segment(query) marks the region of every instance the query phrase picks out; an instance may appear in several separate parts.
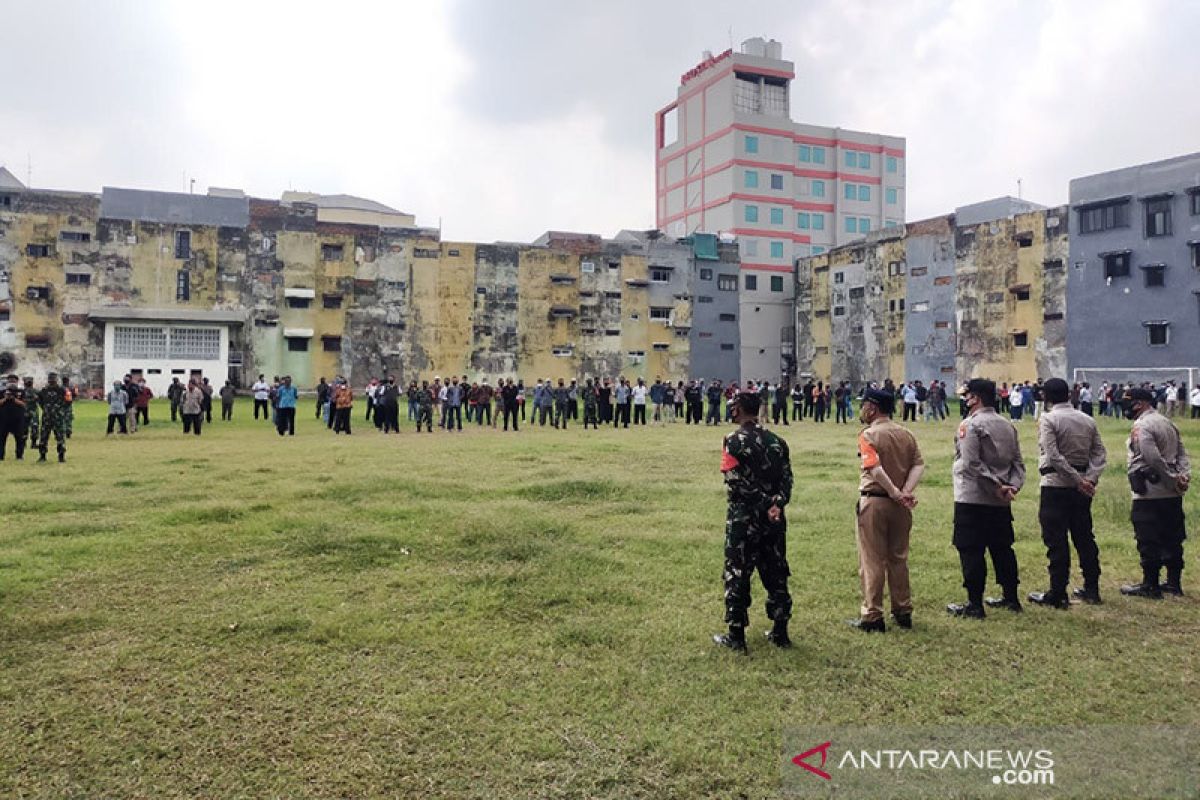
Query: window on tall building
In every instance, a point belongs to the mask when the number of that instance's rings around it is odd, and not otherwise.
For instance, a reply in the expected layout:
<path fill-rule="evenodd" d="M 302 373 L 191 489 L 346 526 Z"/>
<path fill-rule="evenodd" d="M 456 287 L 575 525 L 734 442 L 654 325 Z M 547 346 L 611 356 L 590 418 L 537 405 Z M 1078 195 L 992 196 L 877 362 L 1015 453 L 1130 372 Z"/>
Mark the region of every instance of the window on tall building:
<path fill-rule="evenodd" d="M 735 322 L 737 318 L 736 314 L 732 313 L 719 313 L 719 321 L 730 322 Z"/>
<path fill-rule="evenodd" d="M 888 267 L 888 275 L 893 277 L 897 276 L 901 276 L 905 274 L 905 261 L 890 261 Z"/>
<path fill-rule="evenodd" d="M 888 173 L 896 173 L 898 170 L 898 162 L 896 157 L 892 156 L 887 156 L 886 161 L 886 169 Z"/>
<path fill-rule="evenodd" d="M 859 152 L 858 155 L 858 166 L 862 169 L 870 169 L 871 165 L 871 157 L 869 153 Z"/>
<path fill-rule="evenodd" d="M 744 288 L 751 291 L 757 290 L 757 276 L 752 274 L 748 274 L 744 276 Z"/>
<path fill-rule="evenodd" d="M 730 274 L 723 274 L 718 276 L 717 283 L 718 289 L 722 291 L 737 291 L 737 276 Z"/>
<path fill-rule="evenodd" d="M 746 205 L 744 208 L 744 220 L 750 223 L 754 223 L 758 222 L 758 207 L 754 205 Z"/>
<path fill-rule="evenodd" d="M 338 336 L 322 336 L 323 352 L 341 352 L 342 346 L 342 339 Z"/>
<path fill-rule="evenodd" d="M 858 200 L 863 201 L 869 201 L 871 196 L 870 185 L 860 185 L 857 187 L 858 193 Z"/>
<path fill-rule="evenodd" d="M 322 261 L 339 261 L 343 260 L 343 245 L 337 244 L 322 244 L 321 249 Z"/>
<path fill-rule="evenodd" d="M 712 280 L 713 276 L 713 270 L 710 268 L 701 268 L 699 271 L 699 276 L 701 280 Z"/>
<path fill-rule="evenodd" d="M 759 141 L 757 136 L 746 135 L 744 138 L 744 149 L 746 153 L 759 153 Z"/>
<path fill-rule="evenodd" d="M 865 296 L 865 287 L 860 286 L 856 287 L 851 287 L 849 290 L 848 295 L 850 299 L 863 299 Z"/>
<path fill-rule="evenodd" d="M 855 233 L 858 231 L 857 224 L 857 218 L 848 216 L 844 218 L 844 229 L 846 233 Z"/>
<path fill-rule="evenodd" d="M 769 218 L 772 225 L 780 225 L 784 224 L 784 209 L 772 207 L 770 210 Z"/>
<path fill-rule="evenodd" d="M 176 298 L 177 302 L 186 302 L 190 301 L 190 273 L 186 270 L 177 270 L 177 287 Z"/>
<path fill-rule="evenodd" d="M 810 163 L 812 159 L 812 148 L 808 145 L 798 145 L 798 162 L 803 163 Z"/>
<path fill-rule="evenodd" d="M 847 183 L 844 186 L 844 200 L 857 200 L 857 188 L 855 184 Z"/>
<path fill-rule="evenodd" d="M 811 249 L 811 255 L 818 255 L 823 254 L 826 250 L 826 248 L 822 246 L 813 246 Z"/>
<path fill-rule="evenodd" d="M 895 205 L 898 201 L 898 192 L 896 188 L 886 188 L 886 202 L 890 205 Z"/>
<path fill-rule="evenodd" d="M 844 152 L 844 165 L 848 168 L 857 168 L 858 164 L 857 157 L 857 153 L 853 151 L 848 150 Z"/>
<path fill-rule="evenodd" d="M 752 238 L 744 241 L 743 245 L 744 255 L 752 257 L 758 257 L 758 241 Z"/>
<path fill-rule="evenodd" d="M 824 215 L 820 213 L 813 213 L 811 216 L 811 226 L 813 230 L 824 230 L 825 228 Z"/>
<path fill-rule="evenodd" d="M 782 190 L 784 187 L 783 178 L 783 174 L 770 174 L 770 188 L 773 190 Z"/>
<path fill-rule="evenodd" d="M 175 231 L 175 259 L 189 259 L 191 256 L 191 232 L 185 230 Z"/>
<path fill-rule="evenodd" d="M 858 223 L 858 233 L 868 233 L 871 229 L 871 220 L 868 218 L 859 218 Z"/>
<path fill-rule="evenodd" d="M 799 212 L 797 215 L 797 228 L 801 230 L 806 230 L 810 229 L 810 214 L 806 212 Z"/>
<path fill-rule="evenodd" d="M 60 239 L 63 241 L 67 241 L 85 243 L 91 241 L 91 234 L 87 232 L 71 231 L 60 231 Z"/>
<path fill-rule="evenodd" d="M 810 187 L 812 196 L 816 198 L 825 198 L 825 181 L 821 180 L 812 180 Z"/>
<path fill-rule="evenodd" d="M 285 299 L 287 308 L 298 309 L 306 309 L 310 307 L 312 300 L 306 297 L 286 297 Z"/>
<path fill-rule="evenodd" d="M 1026 331 L 1016 331 L 1018 332 L 1013 332 L 1012 337 L 1014 347 L 1023 348 L 1028 347 L 1028 335 Z"/>
<path fill-rule="evenodd" d="M 840 317 L 845 315 L 845 306 L 835 306 L 833 310 L 833 315 L 836 317 Z"/>
<path fill-rule="evenodd" d="M 733 351 L 735 348 L 732 343 L 721 343 L 719 348 L 723 351 Z"/>
<path fill-rule="evenodd" d="M 1191 255 L 1192 267 L 1196 269 L 1200 269 L 1200 241 L 1193 241 L 1188 243 L 1191 251 Z"/>
<path fill-rule="evenodd" d="M 66 285 L 89 285 L 91 281 L 91 273 L 73 273 L 69 272 L 65 274 Z"/>
<path fill-rule="evenodd" d="M 844 272 L 838 271 L 833 273 L 833 280 L 834 284 L 844 284 Z"/>
<path fill-rule="evenodd" d="M 671 270 L 660 268 L 650 268 L 650 281 L 654 283 L 669 283 L 671 278 Z"/>
<path fill-rule="evenodd" d="M 27 256 L 33 258 L 46 258 L 51 256 L 53 252 L 52 246 L 47 244 L 28 244 L 26 248 Z"/>
<path fill-rule="evenodd" d="M 672 311 L 672 308 L 668 306 L 651 306 L 649 310 L 649 319 L 656 321 L 663 321 L 670 320 Z"/>
<path fill-rule="evenodd" d="M 1143 323 L 1147 330 L 1148 336 L 1148 344 L 1152 346 L 1166 346 L 1169 342 L 1169 323 L 1165 321 L 1153 321 Z"/>
<path fill-rule="evenodd" d="M 342 307 L 343 297 L 341 294 L 335 294 L 327 293 L 323 295 L 323 307 L 326 309 L 337 309 Z"/>
<path fill-rule="evenodd" d="M 758 175 L 757 171 L 751 170 L 744 170 L 744 188 L 756 188 L 759 186 Z"/>
<path fill-rule="evenodd" d="M 1200 215 L 1200 188 L 1189 189 L 1189 206 L 1190 214 L 1194 216 Z"/>
<path fill-rule="evenodd" d="M 1131 252 L 1127 250 L 1125 251 L 1101 254 L 1104 266 L 1104 274 L 1106 279 L 1110 279 L 1118 277 L 1128 277 L 1130 273 L 1130 262 Z"/>
<path fill-rule="evenodd" d="M 1171 196 L 1145 200 L 1145 235 L 1148 237 L 1169 236 L 1172 231 L 1171 208 Z"/>
<path fill-rule="evenodd" d="M 781 276 L 770 276 L 770 292 L 784 292 L 784 278 Z"/>
<path fill-rule="evenodd" d="M 825 147 L 814 146 L 812 149 L 812 163 L 817 164 L 825 164 L 826 162 Z"/>
<path fill-rule="evenodd" d="M 784 245 L 782 241 L 772 241 L 770 244 L 770 257 L 778 259 L 784 257 Z"/>
<path fill-rule="evenodd" d="M 287 337 L 287 350 L 290 352 L 308 352 L 309 341 L 308 338 L 302 337 Z"/>
<path fill-rule="evenodd" d="M 1079 232 L 1083 234 L 1116 228 L 1129 227 L 1129 210 L 1130 202 L 1128 198 L 1121 199 L 1090 204 L 1082 206 L 1077 210 L 1079 225 Z"/>
<path fill-rule="evenodd" d="M 1165 270 L 1166 268 L 1164 264 L 1150 264 L 1142 266 L 1144 278 L 1144 285 L 1147 287 L 1161 287 L 1165 286 Z"/>

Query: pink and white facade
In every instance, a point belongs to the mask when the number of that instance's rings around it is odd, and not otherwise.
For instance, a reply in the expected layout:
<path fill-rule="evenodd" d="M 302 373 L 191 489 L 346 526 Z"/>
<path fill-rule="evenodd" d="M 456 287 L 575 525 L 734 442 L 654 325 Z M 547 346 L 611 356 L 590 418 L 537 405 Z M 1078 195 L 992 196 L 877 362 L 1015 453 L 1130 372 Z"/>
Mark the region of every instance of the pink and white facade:
<path fill-rule="evenodd" d="M 681 77 L 676 100 L 656 113 L 656 226 L 674 237 L 703 231 L 737 236 L 742 262 L 739 317 L 742 379 L 778 379 L 792 343 L 794 260 L 852 241 L 884 226 L 905 224 L 905 139 L 791 121 L 790 84 L 795 75 L 793 63 L 783 60 L 779 42 L 749 39 L 736 54 L 731 50 L 709 57 Z"/>

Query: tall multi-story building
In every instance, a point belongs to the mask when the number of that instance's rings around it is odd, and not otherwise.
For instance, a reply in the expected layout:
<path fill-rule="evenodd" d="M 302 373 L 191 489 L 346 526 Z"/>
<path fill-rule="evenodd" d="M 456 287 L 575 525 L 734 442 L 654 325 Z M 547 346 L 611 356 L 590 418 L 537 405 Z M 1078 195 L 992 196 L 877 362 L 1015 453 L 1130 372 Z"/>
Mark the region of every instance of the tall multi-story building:
<path fill-rule="evenodd" d="M 1080 379 L 1125 381 L 1174 379 L 1194 383 L 1200 372 L 1200 276 L 1200 152 L 1189 155 L 1074 179 L 1069 188 L 1071 212 L 1070 267 L 1067 279 L 1067 341 L 1070 365 Z"/>
<path fill-rule="evenodd" d="M 792 121 L 790 86 L 795 74 L 793 63 L 783 60 L 781 43 L 755 38 L 742 43 L 740 52 L 729 51 L 707 58 L 681 76 L 676 99 L 656 114 L 656 221 L 669 236 L 682 237 L 700 231 L 737 236 L 742 270 L 739 318 L 743 378 L 775 378 L 793 362 L 793 267 L 796 258 L 820 253 L 886 227 L 903 225 L 905 218 L 905 139 Z"/>

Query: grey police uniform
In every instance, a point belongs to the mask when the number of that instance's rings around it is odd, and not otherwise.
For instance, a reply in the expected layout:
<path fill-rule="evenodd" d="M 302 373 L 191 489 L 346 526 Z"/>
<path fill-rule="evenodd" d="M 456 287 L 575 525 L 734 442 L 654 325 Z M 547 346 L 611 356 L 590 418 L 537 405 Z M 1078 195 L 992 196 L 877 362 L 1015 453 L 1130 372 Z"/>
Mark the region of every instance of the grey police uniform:
<path fill-rule="evenodd" d="M 1178 577 L 1183 568 L 1183 542 L 1186 538 L 1183 493 L 1177 486 L 1178 477 L 1190 475 L 1190 463 L 1178 430 L 1173 423 L 1154 409 L 1149 409 L 1136 419 L 1127 442 L 1127 472 L 1133 493 L 1131 518 L 1144 575 L 1148 579 L 1152 577 L 1156 586 L 1160 569 L 1166 566 L 1169 580 L 1178 585 Z"/>

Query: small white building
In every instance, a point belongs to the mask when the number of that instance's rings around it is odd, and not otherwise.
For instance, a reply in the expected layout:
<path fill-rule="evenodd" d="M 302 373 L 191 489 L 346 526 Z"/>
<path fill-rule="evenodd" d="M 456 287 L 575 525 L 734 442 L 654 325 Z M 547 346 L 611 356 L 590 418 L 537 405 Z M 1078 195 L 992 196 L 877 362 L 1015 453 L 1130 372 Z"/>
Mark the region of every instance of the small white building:
<path fill-rule="evenodd" d="M 191 378 L 208 378 L 211 384 L 219 388 L 230 376 L 230 369 L 241 365 L 241 355 L 230 351 L 231 327 L 244 325 L 245 313 L 240 311 L 114 307 L 103 307 L 91 310 L 88 318 L 104 326 L 104 371 L 106 388 L 129 374 L 143 376 L 156 396 L 163 397 L 174 377 L 185 383 Z"/>

